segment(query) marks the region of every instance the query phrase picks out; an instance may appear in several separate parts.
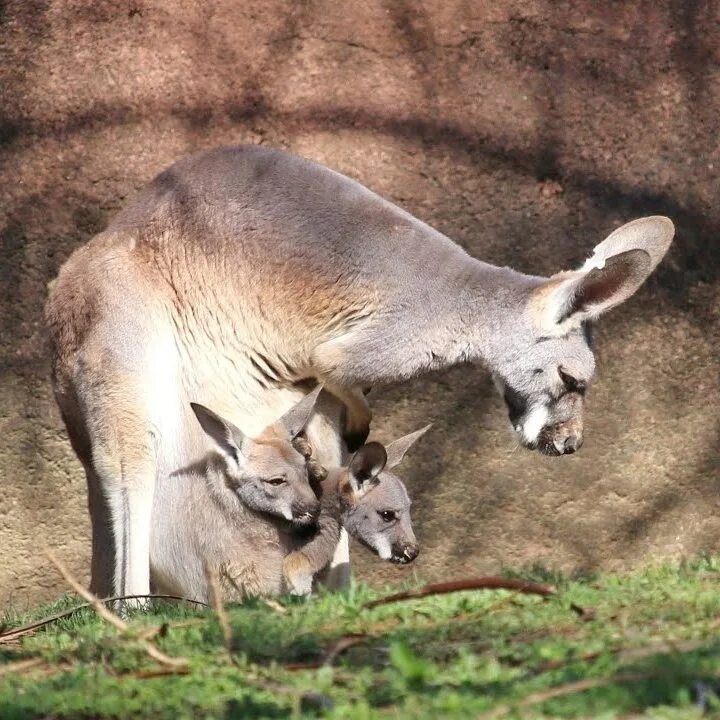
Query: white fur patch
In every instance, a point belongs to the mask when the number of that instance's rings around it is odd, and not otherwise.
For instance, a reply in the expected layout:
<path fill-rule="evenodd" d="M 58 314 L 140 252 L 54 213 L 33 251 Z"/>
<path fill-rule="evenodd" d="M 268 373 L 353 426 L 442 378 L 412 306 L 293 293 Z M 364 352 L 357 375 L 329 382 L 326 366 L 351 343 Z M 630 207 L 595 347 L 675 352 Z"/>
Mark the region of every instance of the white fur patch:
<path fill-rule="evenodd" d="M 546 424 L 549 416 L 547 408 L 543 405 L 535 405 L 525 417 L 522 426 L 522 435 L 526 442 L 530 443 L 536 441 L 538 436 L 543 428 Z"/>
<path fill-rule="evenodd" d="M 373 544 L 380 558 L 384 560 L 389 560 L 392 555 L 391 545 L 388 539 L 382 534 L 378 533 L 373 537 Z"/>
<path fill-rule="evenodd" d="M 291 508 L 289 504 L 286 504 L 285 506 L 280 509 L 280 511 L 283 517 L 288 520 L 292 520 L 293 516 Z"/>
<path fill-rule="evenodd" d="M 181 420 L 183 411 L 178 402 L 179 391 L 178 356 L 174 340 L 170 333 L 161 333 L 149 339 L 145 352 L 146 373 L 142 388 L 145 402 L 153 422 L 155 431 L 161 439 L 162 450 L 166 458 L 181 459 L 186 449 L 182 445 Z"/>
<path fill-rule="evenodd" d="M 595 254 L 586 260 L 581 270 L 586 272 L 595 269 L 601 269 L 605 267 L 606 258 Z"/>

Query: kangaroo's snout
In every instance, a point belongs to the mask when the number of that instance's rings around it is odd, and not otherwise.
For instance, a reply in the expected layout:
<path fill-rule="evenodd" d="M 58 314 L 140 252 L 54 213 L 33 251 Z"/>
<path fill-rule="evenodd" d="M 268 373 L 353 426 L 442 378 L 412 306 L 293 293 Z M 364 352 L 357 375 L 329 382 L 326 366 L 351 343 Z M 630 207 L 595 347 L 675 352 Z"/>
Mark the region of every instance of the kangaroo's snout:
<path fill-rule="evenodd" d="M 559 455 L 567 454 L 571 454 L 577 451 L 582 446 L 583 442 L 582 436 L 572 435 L 564 438 L 558 438 L 553 441 L 553 444 Z"/>
<path fill-rule="evenodd" d="M 419 546 L 416 544 L 406 544 L 408 545 L 397 546 L 393 546 L 392 550 L 391 561 L 397 564 L 408 564 L 414 561 L 419 554 Z"/>
<path fill-rule="evenodd" d="M 584 441 L 582 427 L 582 423 L 578 421 L 568 421 L 543 428 L 539 436 L 537 446 L 540 451 L 544 454 L 553 456 L 566 455 L 572 454 L 581 448 Z"/>

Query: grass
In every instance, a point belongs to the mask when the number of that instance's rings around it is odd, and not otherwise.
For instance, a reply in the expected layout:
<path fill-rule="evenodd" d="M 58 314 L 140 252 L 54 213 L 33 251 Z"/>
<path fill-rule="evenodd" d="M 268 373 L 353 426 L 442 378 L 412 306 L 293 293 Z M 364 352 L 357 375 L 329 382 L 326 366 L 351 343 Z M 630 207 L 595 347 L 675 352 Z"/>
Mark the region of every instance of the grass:
<path fill-rule="evenodd" d="M 370 610 L 362 606 L 384 594 L 358 584 L 339 594 L 323 594 L 307 602 L 283 597 L 274 608 L 257 599 L 226 608 L 230 634 L 213 611 L 182 604 L 160 603 L 147 613 L 135 612 L 127 620 L 130 629 L 123 634 L 87 608 L 14 641 L 0 643 L 0 716 L 3 720 L 91 718 L 217 719 L 246 718 L 523 718 L 696 718 L 720 715 L 720 560 L 710 559 L 619 576 L 609 575 L 573 580 L 526 572 L 519 577 L 555 583 L 559 593 L 549 599 L 503 591 L 461 592 L 383 605 Z M 78 604 L 78 598 L 69 597 L 22 617 L 7 617 L 4 625 L 14 627 Z M 150 658 L 144 644 L 149 639 L 169 656 L 186 658 L 187 664 L 176 669 Z"/>

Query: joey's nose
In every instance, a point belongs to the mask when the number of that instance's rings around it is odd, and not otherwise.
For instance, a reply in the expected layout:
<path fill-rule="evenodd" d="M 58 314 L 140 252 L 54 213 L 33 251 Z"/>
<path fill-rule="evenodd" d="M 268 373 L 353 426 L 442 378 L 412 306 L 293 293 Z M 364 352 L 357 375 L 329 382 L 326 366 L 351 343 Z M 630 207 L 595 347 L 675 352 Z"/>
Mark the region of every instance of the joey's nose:
<path fill-rule="evenodd" d="M 554 440 L 553 444 L 560 455 L 567 454 L 571 454 L 579 450 L 583 443 L 583 437 L 572 435 L 567 437 Z"/>

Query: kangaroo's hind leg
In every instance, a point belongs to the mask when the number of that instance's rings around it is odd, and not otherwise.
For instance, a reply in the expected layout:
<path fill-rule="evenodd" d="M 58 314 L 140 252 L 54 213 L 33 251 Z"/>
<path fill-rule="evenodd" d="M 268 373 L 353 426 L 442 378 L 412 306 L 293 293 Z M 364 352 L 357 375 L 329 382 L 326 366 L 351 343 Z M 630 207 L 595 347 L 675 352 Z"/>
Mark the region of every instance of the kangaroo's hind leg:
<path fill-rule="evenodd" d="M 110 560 L 113 564 L 112 593 L 120 596 L 149 595 L 151 514 L 157 473 L 156 434 L 136 375 L 120 373 L 105 367 L 102 379 L 84 394 L 84 408 L 91 448 L 91 466 L 88 473 L 90 510 L 93 515 L 93 570 L 104 579 L 103 565 Z M 109 520 L 113 548 L 101 547 L 107 542 L 106 529 Z M 128 602 L 126 606 L 144 604 Z"/>
<path fill-rule="evenodd" d="M 109 505 L 91 465 L 85 468 L 86 473 L 88 496 L 88 506 L 90 517 L 92 534 L 90 591 L 100 598 L 110 597 L 113 593 L 114 581 L 115 555 L 112 521 Z"/>
<path fill-rule="evenodd" d="M 108 503 L 92 465 L 92 451 L 90 442 L 77 401 L 72 393 L 57 392 L 56 397 L 72 446 L 84 468 L 86 476 L 88 497 L 88 507 L 91 524 L 92 542 L 90 591 L 101 599 L 113 595 L 114 567 L 114 543 L 112 529 L 112 522 Z"/>

